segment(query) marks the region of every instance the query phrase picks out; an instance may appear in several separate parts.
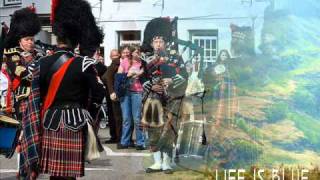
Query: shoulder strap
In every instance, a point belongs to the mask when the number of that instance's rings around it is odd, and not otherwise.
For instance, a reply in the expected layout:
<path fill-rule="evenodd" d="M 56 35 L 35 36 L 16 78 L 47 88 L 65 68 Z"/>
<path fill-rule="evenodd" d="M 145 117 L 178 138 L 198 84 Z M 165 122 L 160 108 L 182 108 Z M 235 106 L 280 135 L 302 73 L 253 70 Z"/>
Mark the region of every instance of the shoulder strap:
<path fill-rule="evenodd" d="M 52 104 L 53 103 L 57 92 L 60 86 L 62 80 L 69 66 L 73 61 L 75 58 L 76 57 L 72 57 L 68 59 L 67 58 L 66 62 L 60 65 L 61 67 L 53 74 L 49 84 L 48 91 L 44 100 L 43 106 L 41 112 L 41 119 L 48 108 L 49 109 Z"/>
<path fill-rule="evenodd" d="M 48 75 L 47 73 L 46 80 L 49 85 L 50 83 L 50 82 L 54 73 L 69 59 L 74 56 L 70 53 L 69 52 L 62 54 L 53 64 L 49 70 Z"/>

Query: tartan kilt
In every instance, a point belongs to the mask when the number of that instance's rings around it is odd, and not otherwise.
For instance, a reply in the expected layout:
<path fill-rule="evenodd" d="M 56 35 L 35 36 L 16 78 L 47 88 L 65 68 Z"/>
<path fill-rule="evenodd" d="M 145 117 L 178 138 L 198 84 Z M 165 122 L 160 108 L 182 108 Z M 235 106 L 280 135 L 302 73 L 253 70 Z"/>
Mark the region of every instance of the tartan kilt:
<path fill-rule="evenodd" d="M 28 166 L 25 160 L 28 156 L 27 148 L 28 148 L 26 140 L 23 135 L 23 137 L 20 141 L 21 153 L 20 151 L 19 169 L 19 175 L 24 176 L 26 176 L 28 172 Z M 19 111 L 18 111 L 21 115 L 25 115 L 26 113 L 28 103 L 27 100 L 23 99 L 24 100 L 20 100 L 19 105 Z M 26 129 L 25 128 L 25 122 L 22 122 L 22 130 Z M 21 121 L 24 119 L 22 117 L 19 118 L 22 118 L 17 120 Z M 19 115 L 17 116 L 19 117 Z"/>
<path fill-rule="evenodd" d="M 40 164 L 41 172 L 52 176 L 73 177 L 80 177 L 84 176 L 84 163 L 85 165 L 84 152 L 85 143 L 84 136 L 84 130 L 72 131 L 64 127 L 63 122 L 61 122 L 58 130 L 56 131 L 48 130 L 44 129 L 42 138 L 41 143 L 41 157 Z"/>
<path fill-rule="evenodd" d="M 28 101 L 26 100 L 21 100 L 20 103 L 19 107 L 19 111 L 20 113 L 25 114 L 27 107 L 28 103 L 27 105 Z"/>

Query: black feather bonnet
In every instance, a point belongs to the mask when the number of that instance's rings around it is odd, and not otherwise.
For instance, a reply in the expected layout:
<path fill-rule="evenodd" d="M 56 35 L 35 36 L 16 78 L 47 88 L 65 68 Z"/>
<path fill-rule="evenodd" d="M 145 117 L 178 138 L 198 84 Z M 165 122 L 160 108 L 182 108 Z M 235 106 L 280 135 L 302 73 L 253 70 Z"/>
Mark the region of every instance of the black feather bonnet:
<path fill-rule="evenodd" d="M 38 17 L 36 13 L 35 13 L 29 8 L 24 8 L 13 12 L 15 13 L 11 16 L 10 29 L 6 37 L 5 44 L 5 48 L 12 48 L 18 46 L 19 42 L 20 39 L 24 37 L 30 36 L 34 36 L 38 33 L 40 32 L 41 28 L 40 22 Z"/>
<path fill-rule="evenodd" d="M 92 56 L 95 50 L 99 47 L 103 40 L 104 35 L 101 29 L 97 25 L 91 9 L 90 5 L 87 1 L 83 0 L 52 0 L 52 19 L 53 33 L 61 40 L 66 43 L 70 43 L 70 45 L 74 48 L 79 45 L 81 55 Z"/>

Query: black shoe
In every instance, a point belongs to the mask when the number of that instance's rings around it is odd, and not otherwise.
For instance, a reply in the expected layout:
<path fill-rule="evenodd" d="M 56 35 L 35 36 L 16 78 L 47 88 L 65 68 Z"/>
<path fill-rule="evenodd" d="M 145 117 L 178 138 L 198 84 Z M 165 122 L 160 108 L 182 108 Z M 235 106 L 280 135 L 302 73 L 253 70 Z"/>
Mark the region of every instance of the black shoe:
<path fill-rule="evenodd" d="M 147 168 L 146 171 L 146 173 L 153 173 L 160 172 L 163 170 L 161 169 L 155 169 Z"/>
<path fill-rule="evenodd" d="M 110 140 L 106 140 L 105 143 L 106 144 L 113 144 L 119 142 L 115 139 L 108 139 Z"/>
<path fill-rule="evenodd" d="M 163 170 L 164 174 L 173 174 L 173 170 L 171 169 L 165 169 L 167 170 Z"/>
<path fill-rule="evenodd" d="M 140 145 L 137 145 L 136 148 L 136 150 L 146 150 L 146 148 Z"/>
<path fill-rule="evenodd" d="M 129 143 L 128 147 L 133 148 L 135 148 L 136 147 L 134 143 L 135 142 L 130 142 L 130 145 Z"/>
<path fill-rule="evenodd" d="M 128 149 L 128 146 L 120 144 L 117 144 L 117 149 Z"/>

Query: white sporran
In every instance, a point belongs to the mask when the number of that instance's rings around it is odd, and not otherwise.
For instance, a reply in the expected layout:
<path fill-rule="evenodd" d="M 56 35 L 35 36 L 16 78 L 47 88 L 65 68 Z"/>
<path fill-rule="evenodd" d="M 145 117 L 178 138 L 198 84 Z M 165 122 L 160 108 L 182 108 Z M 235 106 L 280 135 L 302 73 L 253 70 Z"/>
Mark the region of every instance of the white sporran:
<path fill-rule="evenodd" d="M 99 158 L 100 156 L 100 151 L 98 142 L 97 137 L 92 126 L 88 121 L 87 123 L 87 132 L 86 139 L 85 156 L 85 160 L 87 161 L 91 161 Z"/>

